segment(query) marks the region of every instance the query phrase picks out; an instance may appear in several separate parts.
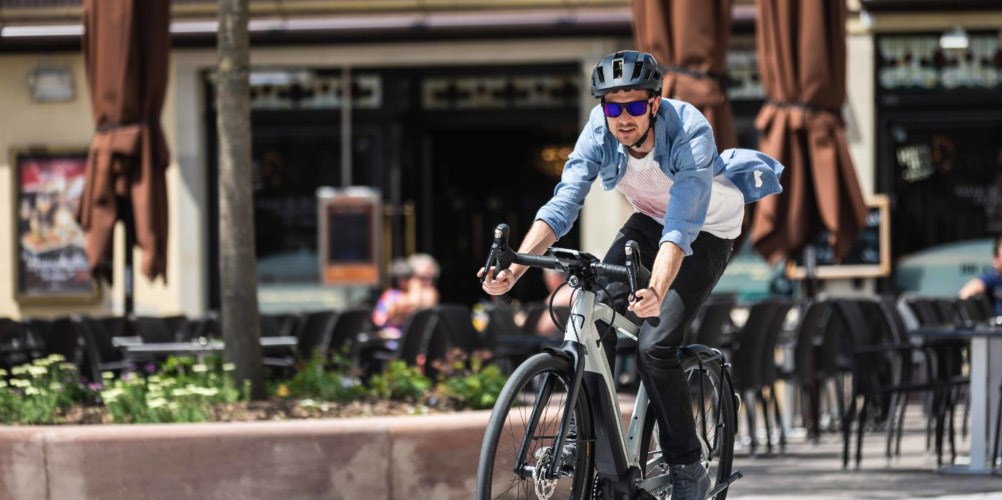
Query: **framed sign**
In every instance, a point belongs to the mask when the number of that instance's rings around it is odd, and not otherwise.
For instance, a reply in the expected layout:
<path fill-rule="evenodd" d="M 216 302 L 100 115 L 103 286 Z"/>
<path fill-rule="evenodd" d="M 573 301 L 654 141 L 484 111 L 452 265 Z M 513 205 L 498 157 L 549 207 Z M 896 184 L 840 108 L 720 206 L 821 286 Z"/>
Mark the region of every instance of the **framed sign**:
<path fill-rule="evenodd" d="M 891 271 L 890 254 L 890 222 L 889 203 L 886 195 L 874 195 L 867 204 L 869 209 L 865 225 L 855 239 L 847 256 L 838 265 L 834 261 L 834 252 L 828 241 L 829 234 L 826 230 L 821 233 L 813 244 L 817 258 L 816 277 L 820 279 L 847 278 L 888 277 Z M 800 257 L 787 262 L 786 273 L 790 279 L 804 279 L 807 274 Z"/>
<path fill-rule="evenodd" d="M 354 285 L 378 285 L 380 281 L 380 247 L 381 223 L 383 215 L 381 197 L 378 191 L 367 188 L 356 187 L 341 189 L 325 187 L 317 190 L 319 226 L 319 258 L 321 282 L 325 284 Z"/>
<path fill-rule="evenodd" d="M 87 149 L 12 149 L 10 156 L 13 173 L 13 224 L 15 296 L 20 303 L 39 304 L 95 302 L 100 293 L 98 284 L 92 279 L 85 251 L 85 236 L 75 219 L 84 185 Z"/>

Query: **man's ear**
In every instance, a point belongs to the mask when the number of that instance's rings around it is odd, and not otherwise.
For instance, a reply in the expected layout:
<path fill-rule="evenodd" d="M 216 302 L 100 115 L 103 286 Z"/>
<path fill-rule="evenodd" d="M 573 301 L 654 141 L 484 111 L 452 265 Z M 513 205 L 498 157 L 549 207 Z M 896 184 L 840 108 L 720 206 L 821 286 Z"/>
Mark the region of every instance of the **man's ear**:
<path fill-rule="evenodd" d="M 661 104 L 661 100 L 660 95 L 656 95 L 652 96 L 653 100 L 652 107 L 652 111 L 656 114 L 658 111 Z"/>

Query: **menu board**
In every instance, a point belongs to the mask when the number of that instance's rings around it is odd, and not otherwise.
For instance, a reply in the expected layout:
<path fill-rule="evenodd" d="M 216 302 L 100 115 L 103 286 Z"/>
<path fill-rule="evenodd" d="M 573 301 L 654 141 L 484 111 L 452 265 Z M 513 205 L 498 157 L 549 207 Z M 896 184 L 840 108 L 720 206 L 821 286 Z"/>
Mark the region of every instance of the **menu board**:
<path fill-rule="evenodd" d="M 853 242 L 848 254 L 837 264 L 834 258 L 834 250 L 829 242 L 829 233 L 823 230 L 812 245 L 816 258 L 816 278 L 848 278 L 885 277 L 890 274 L 890 219 L 888 198 L 884 195 L 874 195 L 868 204 L 869 210 L 865 225 Z M 786 272 L 790 279 L 802 279 L 807 275 L 802 260 L 802 255 L 788 262 Z"/>
<path fill-rule="evenodd" d="M 323 284 L 376 285 L 380 284 L 380 273 L 379 236 L 381 232 L 381 219 L 382 207 L 380 193 L 372 189 L 355 187 L 346 189 L 320 188 L 317 193 L 319 222 L 320 273 Z"/>

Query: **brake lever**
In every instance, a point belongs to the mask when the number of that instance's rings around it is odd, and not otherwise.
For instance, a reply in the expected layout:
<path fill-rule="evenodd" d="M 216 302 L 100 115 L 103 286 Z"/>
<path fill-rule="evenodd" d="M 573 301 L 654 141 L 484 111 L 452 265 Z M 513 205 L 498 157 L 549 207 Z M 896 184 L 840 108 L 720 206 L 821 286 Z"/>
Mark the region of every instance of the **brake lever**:
<path fill-rule="evenodd" d="M 636 293 L 640 287 L 640 280 L 646 281 L 644 288 L 649 287 L 650 272 L 643 266 L 640 255 L 639 245 L 635 241 L 631 240 L 626 243 L 625 250 L 626 259 L 625 264 L 627 271 L 629 290 L 629 301 L 633 303 L 636 299 Z M 656 316 L 644 318 L 652 327 L 657 327 L 660 323 L 660 318 Z"/>
<path fill-rule="evenodd" d="M 503 253 L 507 251 L 510 229 L 508 225 L 502 223 L 495 228 L 494 235 L 494 239 L 484 267 L 484 273 L 481 279 L 481 283 L 485 282 L 489 272 L 495 280 L 499 271 L 507 268 L 511 264 L 506 262 L 503 266 L 500 258 Z M 503 304 L 510 305 L 512 300 L 508 294 L 503 294 L 497 297 Z"/>

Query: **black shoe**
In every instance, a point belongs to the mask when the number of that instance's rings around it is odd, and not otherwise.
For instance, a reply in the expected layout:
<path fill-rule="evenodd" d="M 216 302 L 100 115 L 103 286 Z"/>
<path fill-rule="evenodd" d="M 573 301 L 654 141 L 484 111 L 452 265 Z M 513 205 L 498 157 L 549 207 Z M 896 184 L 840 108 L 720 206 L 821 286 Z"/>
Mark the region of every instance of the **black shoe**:
<path fill-rule="evenodd" d="M 707 472 L 702 463 L 698 461 L 694 463 L 685 465 L 669 465 L 669 480 L 672 486 L 672 493 L 671 498 L 674 500 L 703 500 L 709 490 L 710 482 Z"/>

